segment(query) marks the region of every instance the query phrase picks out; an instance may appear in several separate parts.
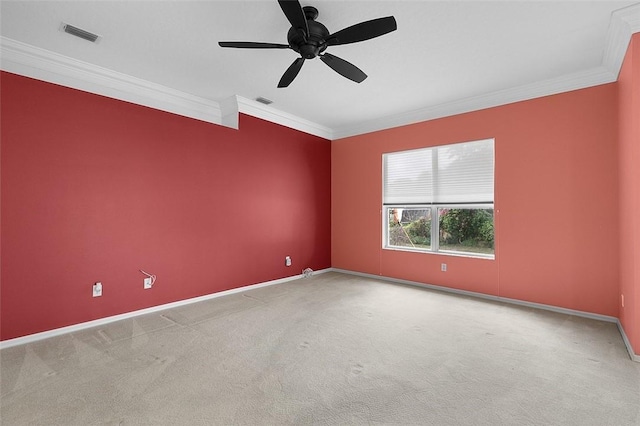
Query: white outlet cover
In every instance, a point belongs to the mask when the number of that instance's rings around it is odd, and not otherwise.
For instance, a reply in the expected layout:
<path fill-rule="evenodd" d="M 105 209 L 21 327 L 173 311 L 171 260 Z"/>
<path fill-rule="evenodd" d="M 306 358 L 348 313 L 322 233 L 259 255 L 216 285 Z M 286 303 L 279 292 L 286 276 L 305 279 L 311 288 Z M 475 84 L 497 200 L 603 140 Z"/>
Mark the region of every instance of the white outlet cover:
<path fill-rule="evenodd" d="M 94 284 L 92 288 L 92 293 L 93 297 L 98 297 L 102 296 L 102 284 L 99 282 L 98 282 Z"/>
<path fill-rule="evenodd" d="M 149 277 L 145 278 L 144 279 L 144 284 L 143 282 L 144 288 L 144 289 L 148 289 L 152 288 L 152 279 Z"/>

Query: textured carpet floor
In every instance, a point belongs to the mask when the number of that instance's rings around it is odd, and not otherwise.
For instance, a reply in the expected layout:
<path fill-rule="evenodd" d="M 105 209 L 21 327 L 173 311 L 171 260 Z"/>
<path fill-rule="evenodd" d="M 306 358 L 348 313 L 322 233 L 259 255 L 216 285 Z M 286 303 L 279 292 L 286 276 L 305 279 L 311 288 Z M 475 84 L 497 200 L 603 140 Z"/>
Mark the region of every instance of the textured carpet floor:
<path fill-rule="evenodd" d="M 320 424 L 497 425 L 640 425 L 640 364 L 630 360 L 615 324 L 393 284 L 337 273 L 325 273 L 309 278 L 189 305 L 0 351 L 2 401 L 0 414 L 3 425 L 82 425 L 105 424 L 143 425 Z"/>

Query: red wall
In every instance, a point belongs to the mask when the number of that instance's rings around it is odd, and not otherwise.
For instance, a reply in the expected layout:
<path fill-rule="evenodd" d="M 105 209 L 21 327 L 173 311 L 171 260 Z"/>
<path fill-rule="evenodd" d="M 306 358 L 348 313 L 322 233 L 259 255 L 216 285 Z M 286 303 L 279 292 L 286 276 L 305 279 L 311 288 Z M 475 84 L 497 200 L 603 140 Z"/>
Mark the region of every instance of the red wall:
<path fill-rule="evenodd" d="M 299 274 L 303 268 L 321 269 L 330 267 L 330 141 L 244 115 L 240 116 L 240 131 L 234 130 L 87 93 L 2 72 L 1 186 L 2 204 L 1 340 L 7 339 L 224 290 Z M 141 269 L 157 275 L 156 285 L 150 290 L 143 290 Z M 91 298 L 92 283 L 102 281 L 104 296 Z M 292 255 L 293 267 L 284 267 L 285 255 Z"/>
<path fill-rule="evenodd" d="M 2 72 L 1 77 L 2 269 L 0 291 L 0 333 L 3 340 L 179 300 L 297 274 L 305 267 L 320 269 L 331 266 L 619 317 L 637 354 L 640 347 L 640 218 L 640 35 L 634 35 L 617 83 L 605 85 L 330 142 L 241 114 L 238 131 Z M 492 260 L 381 250 L 381 155 L 385 152 L 489 138 L 496 139 L 496 260 Z M 159 276 L 153 290 L 143 290 L 141 268 Z M 91 298 L 91 283 L 103 281 L 104 297 Z M 284 267 L 284 255 L 292 255 L 294 267 Z M 441 262 L 448 263 L 448 272 L 440 272 Z M 620 308 L 620 295 L 625 294 L 625 308 Z"/>
<path fill-rule="evenodd" d="M 619 206 L 620 224 L 620 294 L 624 295 L 625 305 L 620 311 L 620 320 L 636 354 L 640 354 L 640 245 L 640 166 L 640 34 L 635 34 L 626 54 L 617 84 L 619 92 L 619 160 L 620 202 Z"/>
<path fill-rule="evenodd" d="M 478 292 L 618 317 L 618 274 L 617 111 L 617 92 L 615 83 L 600 86 L 338 140 L 332 143 L 332 267 Z M 383 250 L 381 233 L 382 171 L 381 153 L 495 137 L 496 172 L 495 195 L 496 219 L 496 259 L 491 260 Z M 447 272 L 439 271 L 442 261 L 448 264 Z"/>

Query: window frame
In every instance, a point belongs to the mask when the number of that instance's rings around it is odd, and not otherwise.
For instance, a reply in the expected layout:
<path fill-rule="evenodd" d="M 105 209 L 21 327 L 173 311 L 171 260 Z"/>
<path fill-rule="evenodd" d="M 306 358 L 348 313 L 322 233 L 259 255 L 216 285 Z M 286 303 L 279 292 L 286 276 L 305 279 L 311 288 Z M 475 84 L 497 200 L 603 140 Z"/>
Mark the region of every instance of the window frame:
<path fill-rule="evenodd" d="M 478 202 L 437 202 L 411 203 L 393 203 L 385 204 L 386 179 L 385 164 L 385 156 L 395 152 L 382 153 L 382 208 L 381 212 L 382 226 L 382 249 L 386 250 L 416 252 L 453 256 L 488 259 L 495 260 L 495 226 L 496 220 L 495 197 L 495 138 L 488 138 L 475 141 L 463 142 L 462 143 L 482 142 L 491 140 L 493 144 L 493 178 L 492 201 Z M 440 218 L 439 209 L 474 209 L 493 210 L 494 238 L 494 250 L 493 254 L 468 251 L 444 250 L 440 249 Z M 429 248 L 390 245 L 389 222 L 389 209 L 430 209 L 431 219 L 431 243 Z M 453 143 L 422 148 L 397 151 L 397 153 L 424 150 L 432 150 L 437 153 L 437 149 L 458 144 Z M 438 179 L 438 173 L 434 173 L 434 179 Z M 437 159 L 434 164 L 437 168 Z"/>
<path fill-rule="evenodd" d="M 464 257 L 480 258 L 487 259 L 495 259 L 495 247 L 493 254 L 467 251 L 444 250 L 440 248 L 440 224 L 439 209 L 489 209 L 494 211 L 493 217 L 494 225 L 494 239 L 495 237 L 495 203 L 469 203 L 465 204 L 437 204 L 383 205 L 382 214 L 383 219 L 382 230 L 383 234 L 382 248 L 386 250 L 425 253 Z M 421 248 L 391 245 L 389 241 L 389 209 L 416 209 L 431 210 L 431 241 L 430 248 Z"/>

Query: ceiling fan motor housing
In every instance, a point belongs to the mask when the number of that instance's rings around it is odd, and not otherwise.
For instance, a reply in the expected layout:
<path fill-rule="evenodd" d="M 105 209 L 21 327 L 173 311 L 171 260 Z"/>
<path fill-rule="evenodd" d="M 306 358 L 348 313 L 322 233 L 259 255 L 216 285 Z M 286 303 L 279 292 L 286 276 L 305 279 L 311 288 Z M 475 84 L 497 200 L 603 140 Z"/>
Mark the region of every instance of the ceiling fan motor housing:
<path fill-rule="evenodd" d="M 327 47 L 326 39 L 330 34 L 327 28 L 322 24 L 314 20 L 318 15 L 317 9 L 306 5 L 303 9 L 307 19 L 308 33 L 308 37 L 305 38 L 304 31 L 298 28 L 291 27 L 288 33 L 287 38 L 289 44 L 292 49 L 300 54 L 304 59 L 311 59 L 322 53 Z"/>

